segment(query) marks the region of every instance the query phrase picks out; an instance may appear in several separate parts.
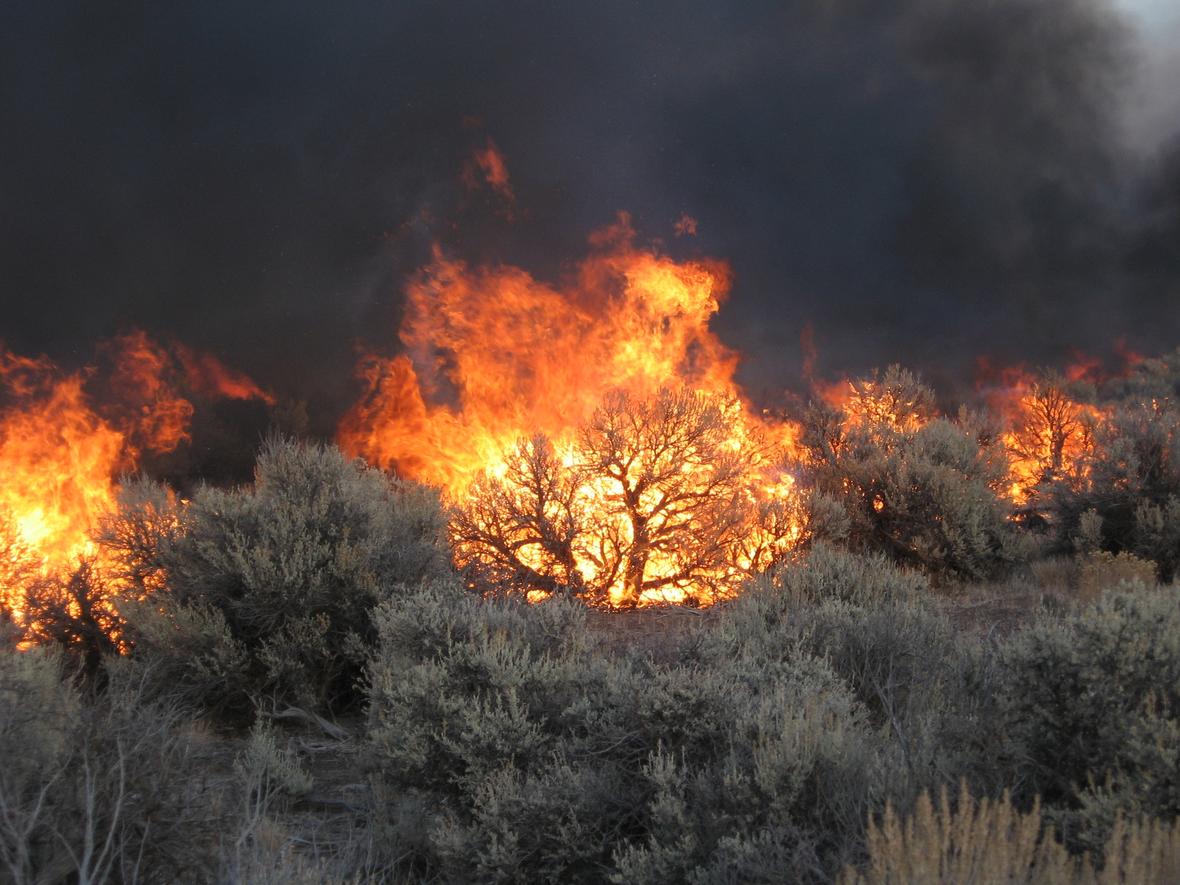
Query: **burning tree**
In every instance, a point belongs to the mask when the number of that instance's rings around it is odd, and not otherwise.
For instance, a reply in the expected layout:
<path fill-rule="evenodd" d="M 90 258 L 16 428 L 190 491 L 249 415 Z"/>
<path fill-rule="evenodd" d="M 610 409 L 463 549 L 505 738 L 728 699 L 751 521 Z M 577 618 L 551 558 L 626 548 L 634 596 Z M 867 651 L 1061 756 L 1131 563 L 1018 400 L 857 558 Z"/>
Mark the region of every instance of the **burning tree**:
<path fill-rule="evenodd" d="M 367 390 L 343 421 L 338 436 L 342 449 L 398 474 L 441 487 L 456 511 L 452 530 L 460 561 L 485 582 L 547 594 L 559 589 L 627 606 L 674 600 L 708 600 L 730 592 L 742 575 L 781 554 L 785 539 L 800 531 L 790 482 L 770 466 L 772 450 L 791 450 L 796 426 L 758 413 L 742 395 L 734 375 L 739 358 L 708 327 L 727 292 L 729 269 L 716 261 L 680 261 L 639 246 L 627 217 L 591 238 L 592 252 L 553 284 L 516 267 L 472 268 L 440 253 L 410 284 L 399 336 L 405 351 L 392 359 L 366 357 L 361 372 Z"/>
<path fill-rule="evenodd" d="M 1018 386 L 1016 403 L 1008 409 L 1010 428 L 1003 438 L 1012 459 L 1012 497 L 1016 502 L 1028 504 L 1036 497 L 1039 489 L 1077 473 L 1091 448 L 1094 422 L 1099 416 L 1096 409 L 1078 402 L 1066 392 L 1064 380 L 1050 373 Z"/>
<path fill-rule="evenodd" d="M 785 504 L 790 479 L 776 474 L 774 450 L 752 432 L 734 436 L 734 419 L 740 407 L 732 401 L 687 390 L 663 390 L 650 399 L 637 399 L 620 390 L 609 394 L 571 445 L 559 449 L 543 435 L 519 443 L 506 459 L 503 471 L 481 475 L 457 509 L 452 528 L 459 561 L 484 580 L 543 593 L 563 590 L 624 607 L 661 599 L 702 602 L 729 595 L 746 575 L 769 565 L 794 539 L 796 523 Z"/>

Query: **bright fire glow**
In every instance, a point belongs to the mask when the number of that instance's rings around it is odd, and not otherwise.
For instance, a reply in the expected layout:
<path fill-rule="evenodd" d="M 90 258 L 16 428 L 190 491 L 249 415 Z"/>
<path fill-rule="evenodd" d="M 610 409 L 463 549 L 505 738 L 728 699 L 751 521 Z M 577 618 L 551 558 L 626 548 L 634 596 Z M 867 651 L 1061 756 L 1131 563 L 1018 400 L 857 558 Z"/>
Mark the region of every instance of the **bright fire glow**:
<path fill-rule="evenodd" d="M 989 409 L 1001 419 L 1003 428 L 1002 439 L 1009 458 L 1009 481 L 1008 498 L 1019 507 L 1032 503 L 1040 486 L 1055 480 L 1075 478 L 1084 473 L 1087 457 L 1092 452 L 1094 428 L 1107 416 L 1101 408 L 1072 398 L 1067 389 L 1071 382 L 1099 379 L 1100 362 L 1080 355 L 1060 377 L 1039 377 L 1021 367 L 1009 367 L 996 372 L 988 368 L 988 372 L 996 376 L 985 385 L 984 393 Z"/>
<path fill-rule="evenodd" d="M 104 565 L 93 535 L 102 517 L 116 508 L 117 476 L 135 469 L 143 452 L 166 453 L 188 440 L 193 404 L 177 390 L 200 388 L 191 370 L 143 333 L 136 331 L 107 343 L 101 350 L 105 371 L 91 367 L 75 372 L 62 371 L 46 357 L 28 358 L 0 349 L 0 553 L 8 560 L 0 563 L 0 604 L 19 620 L 23 609 L 22 579 L 31 574 L 66 573 L 88 558 L 100 572 Z M 219 367 L 211 358 L 198 358 L 201 365 Z M 225 377 L 253 383 L 226 370 Z"/>
<path fill-rule="evenodd" d="M 577 437 L 610 392 L 624 392 L 632 402 L 650 402 L 666 389 L 685 390 L 724 405 L 728 449 L 740 456 L 764 441 L 781 453 L 794 446 L 795 426 L 763 418 L 747 402 L 733 379 L 738 359 L 708 328 L 728 288 L 728 270 L 723 264 L 701 261 L 678 262 L 651 249 L 638 248 L 626 215 L 618 224 L 592 237 L 593 251 L 560 287 L 549 285 L 512 266 L 472 268 L 437 251 L 433 261 L 411 284 L 400 337 L 407 353 L 391 359 L 367 356 L 360 370 L 368 391 L 342 422 L 338 439 L 345 450 L 415 479 L 440 486 L 454 502 L 462 504 L 474 481 L 484 474 L 502 478 L 508 473 L 508 454 L 519 441 L 541 433 L 551 441 L 557 461 L 569 465 L 578 460 Z M 715 598 L 690 578 L 634 597 L 620 576 L 609 584 L 610 602 L 636 604 Z M 751 506 L 789 499 L 793 479 L 779 469 L 779 459 L 759 456 L 758 482 L 743 488 Z M 605 525 L 611 525 L 624 485 L 607 477 L 584 481 L 575 496 L 582 511 L 599 512 Z M 755 569 L 790 541 L 784 536 L 769 550 L 748 537 L 750 554 L 740 565 Z M 645 561 L 644 582 L 658 584 L 660 573 L 674 566 L 657 552 Z M 575 564 L 583 579 L 593 582 L 605 566 L 583 551 Z"/>

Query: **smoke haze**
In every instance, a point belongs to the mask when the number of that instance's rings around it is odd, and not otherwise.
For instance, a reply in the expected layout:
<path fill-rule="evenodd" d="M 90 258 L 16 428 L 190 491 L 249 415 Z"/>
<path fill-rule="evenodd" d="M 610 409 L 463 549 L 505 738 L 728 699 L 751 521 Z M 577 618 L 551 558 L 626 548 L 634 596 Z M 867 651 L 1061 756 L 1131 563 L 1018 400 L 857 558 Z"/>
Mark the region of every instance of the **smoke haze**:
<path fill-rule="evenodd" d="M 137 326 L 212 353 L 283 397 L 307 399 L 313 429 L 328 434 L 350 403 L 357 348 L 393 352 L 406 279 L 430 259 L 433 243 L 465 261 L 516 263 L 541 278 L 555 278 L 585 253 L 587 236 L 627 210 L 639 235 L 679 256 L 714 256 L 732 264 L 733 288 L 716 330 L 746 357 L 740 377 L 755 393 L 799 383 L 804 356 L 799 336 L 811 328 L 822 374 L 903 361 L 945 386 L 967 380 L 975 356 L 1050 364 L 1077 348 L 1107 353 L 1120 335 L 1139 351 L 1180 344 L 1180 150 L 1160 104 L 1160 72 L 1178 69 L 1167 45 L 1147 42 L 1127 5 L 1087 0 L 999 0 L 981 5 L 938 0 L 813 0 L 809 3 L 401 3 L 7 4 L 0 13 L 0 80 L 3 313 L 0 336 L 12 349 L 82 363 L 97 340 Z"/>

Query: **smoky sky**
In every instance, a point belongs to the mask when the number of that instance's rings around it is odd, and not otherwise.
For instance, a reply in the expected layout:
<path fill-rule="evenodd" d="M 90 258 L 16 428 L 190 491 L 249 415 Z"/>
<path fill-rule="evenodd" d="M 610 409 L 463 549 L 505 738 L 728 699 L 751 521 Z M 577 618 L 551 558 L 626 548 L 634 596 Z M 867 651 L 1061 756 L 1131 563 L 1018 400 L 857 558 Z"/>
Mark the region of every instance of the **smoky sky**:
<path fill-rule="evenodd" d="M 394 352 L 402 290 L 435 243 L 465 260 L 514 263 L 551 280 L 586 252 L 586 236 L 628 210 L 639 235 L 679 257 L 712 256 L 731 263 L 735 283 L 715 328 L 746 356 L 741 378 L 754 391 L 799 383 L 801 332 L 810 326 L 827 374 L 903 361 L 945 385 L 964 378 L 976 356 L 1050 364 L 1077 348 L 1103 353 L 1121 335 L 1138 350 L 1180 345 L 1180 154 L 1174 143 L 1140 144 L 1121 112 L 1133 99 L 1143 48 L 1127 20 L 1099 0 L 716 2 L 210 3 L 8 3 L 0 12 L 0 269 L 3 275 L 1 339 L 14 349 L 82 363 L 99 339 L 135 326 L 210 351 L 286 397 L 307 399 L 315 426 L 325 433 L 350 402 L 352 366 L 360 346 Z M 497 193 L 465 186 L 463 171 L 490 138 L 505 158 L 516 198 L 509 213 Z M 699 220 L 697 237 L 673 238 L 673 225 L 684 212 Z"/>

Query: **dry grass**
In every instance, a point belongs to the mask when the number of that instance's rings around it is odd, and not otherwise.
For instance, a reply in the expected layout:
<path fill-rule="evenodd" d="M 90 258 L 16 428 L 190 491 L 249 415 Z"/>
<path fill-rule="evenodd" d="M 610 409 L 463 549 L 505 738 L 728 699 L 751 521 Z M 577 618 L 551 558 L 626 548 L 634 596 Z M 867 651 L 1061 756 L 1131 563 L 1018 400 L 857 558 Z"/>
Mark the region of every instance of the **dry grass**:
<path fill-rule="evenodd" d="M 1125 552 L 1116 555 L 1103 551 L 1087 554 L 1079 563 L 1076 599 L 1085 602 L 1093 601 L 1104 591 L 1121 585 L 1138 583 L 1153 587 L 1157 582 L 1157 570 L 1155 564 Z"/>
<path fill-rule="evenodd" d="M 972 799 L 964 785 L 954 804 L 943 789 L 937 807 L 926 793 L 919 797 L 914 814 L 902 821 L 889 806 L 880 821 L 870 821 L 867 836 L 869 860 L 864 869 L 846 868 L 840 879 L 842 885 L 917 885 L 1005 883 L 1035 885 L 1166 885 L 1180 881 L 1180 821 L 1167 824 L 1157 821 L 1117 822 L 1105 849 L 1106 865 L 1095 864 L 1088 856 L 1072 857 L 1055 839 L 1051 829 L 1044 824 L 1037 804 L 1026 815 L 1013 808 L 1006 793 L 999 802 Z"/>

